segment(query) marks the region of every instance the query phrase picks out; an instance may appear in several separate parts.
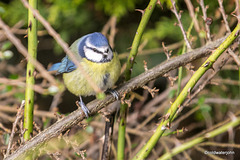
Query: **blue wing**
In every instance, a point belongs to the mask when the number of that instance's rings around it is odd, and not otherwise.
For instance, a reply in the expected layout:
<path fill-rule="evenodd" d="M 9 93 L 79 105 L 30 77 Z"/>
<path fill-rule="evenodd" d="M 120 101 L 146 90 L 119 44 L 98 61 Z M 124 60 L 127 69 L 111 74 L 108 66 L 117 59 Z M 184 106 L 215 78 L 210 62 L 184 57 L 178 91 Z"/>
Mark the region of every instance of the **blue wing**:
<path fill-rule="evenodd" d="M 53 64 L 49 70 L 47 71 L 53 71 L 58 70 L 61 64 L 61 62 Z"/>
<path fill-rule="evenodd" d="M 76 67 L 74 63 L 68 58 L 68 56 L 64 57 L 60 63 L 53 64 L 51 68 L 48 70 L 51 71 L 57 70 L 57 74 L 66 73 L 71 72 L 76 69 Z"/>

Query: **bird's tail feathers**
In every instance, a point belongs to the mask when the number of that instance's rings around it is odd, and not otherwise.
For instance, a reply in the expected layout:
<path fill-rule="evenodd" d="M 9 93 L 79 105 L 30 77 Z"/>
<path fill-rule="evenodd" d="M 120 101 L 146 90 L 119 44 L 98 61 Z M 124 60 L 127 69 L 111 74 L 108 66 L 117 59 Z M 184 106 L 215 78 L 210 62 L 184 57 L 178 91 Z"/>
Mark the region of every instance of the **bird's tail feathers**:
<path fill-rule="evenodd" d="M 61 62 L 53 64 L 49 70 L 47 71 L 55 71 L 56 70 L 57 71 L 61 65 Z"/>

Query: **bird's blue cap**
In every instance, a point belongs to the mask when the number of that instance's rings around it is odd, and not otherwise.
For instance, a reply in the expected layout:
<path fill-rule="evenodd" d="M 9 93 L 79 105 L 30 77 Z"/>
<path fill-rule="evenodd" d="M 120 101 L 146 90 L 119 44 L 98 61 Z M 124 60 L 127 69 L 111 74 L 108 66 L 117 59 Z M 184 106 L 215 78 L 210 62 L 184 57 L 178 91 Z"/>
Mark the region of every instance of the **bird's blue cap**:
<path fill-rule="evenodd" d="M 109 44 L 107 38 L 102 34 L 98 32 L 94 32 L 94 33 L 89 34 L 81 38 L 80 43 L 79 41 L 78 49 L 79 53 L 81 56 L 82 57 L 86 57 L 83 49 L 86 44 L 87 39 L 89 43 L 96 47 L 108 46 Z"/>
<path fill-rule="evenodd" d="M 102 34 L 98 32 L 93 32 L 95 33 L 89 34 L 88 39 L 89 37 L 89 42 L 95 46 L 98 47 L 104 46 L 108 46 L 109 45 L 108 42 L 107 38 Z"/>

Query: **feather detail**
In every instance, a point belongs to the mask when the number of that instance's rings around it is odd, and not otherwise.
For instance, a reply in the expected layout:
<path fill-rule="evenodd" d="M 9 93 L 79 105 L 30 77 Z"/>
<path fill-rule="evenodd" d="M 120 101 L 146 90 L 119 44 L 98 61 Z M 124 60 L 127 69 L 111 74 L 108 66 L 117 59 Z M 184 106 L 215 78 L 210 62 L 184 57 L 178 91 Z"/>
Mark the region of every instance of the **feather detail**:
<path fill-rule="evenodd" d="M 74 71 L 76 68 L 75 64 L 67 57 L 69 56 L 67 56 L 63 58 L 61 62 L 61 64 L 58 70 L 57 70 L 59 74 L 64 73 L 68 73 Z"/>
<path fill-rule="evenodd" d="M 53 71 L 58 70 L 61 65 L 61 62 L 53 64 L 49 70 L 47 71 Z"/>
<path fill-rule="evenodd" d="M 51 68 L 47 71 L 53 71 L 57 70 L 57 75 L 63 73 L 68 73 L 74 71 L 76 68 L 75 64 L 66 56 L 67 57 L 64 57 L 60 63 L 56 63 L 51 66 Z"/>

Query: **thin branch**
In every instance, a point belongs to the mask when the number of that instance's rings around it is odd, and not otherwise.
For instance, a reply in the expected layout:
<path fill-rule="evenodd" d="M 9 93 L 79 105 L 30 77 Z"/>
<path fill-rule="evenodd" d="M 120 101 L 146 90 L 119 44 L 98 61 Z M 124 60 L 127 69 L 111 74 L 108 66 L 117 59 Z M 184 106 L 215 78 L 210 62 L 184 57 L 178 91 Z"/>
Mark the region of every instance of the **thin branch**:
<path fill-rule="evenodd" d="M 34 110 L 34 115 L 38 117 L 45 117 L 55 119 L 57 118 L 54 114 L 53 112 L 44 111 L 40 110 Z M 9 107 L 11 106 L 6 106 L 0 105 L 0 112 L 12 113 L 16 113 L 17 112 L 17 108 L 13 106 Z"/>
<path fill-rule="evenodd" d="M 238 56 L 230 49 L 228 49 L 228 52 L 229 54 L 233 59 L 240 68 L 240 60 Z"/>
<path fill-rule="evenodd" d="M 189 13 L 192 19 L 193 19 L 194 25 L 195 30 L 199 33 L 198 34 L 200 33 L 200 29 L 199 24 L 195 16 L 194 9 L 193 5 L 192 4 L 191 0 L 185 0 L 185 2 L 189 11 Z"/>
<path fill-rule="evenodd" d="M 164 42 L 162 42 L 162 44 L 163 50 L 167 58 L 167 60 L 170 59 L 172 51 L 173 50 L 168 51 L 167 46 L 166 48 Z"/>
<path fill-rule="evenodd" d="M 61 99 L 63 92 L 58 92 L 55 96 L 54 94 L 53 100 L 50 106 L 49 111 L 55 112 L 56 110 L 57 112 L 57 105 L 61 103 Z"/>
<path fill-rule="evenodd" d="M 21 28 L 24 24 L 25 23 L 21 20 L 15 24 L 11 29 L 11 32 L 16 33 L 16 30 L 20 30 L 18 29 Z M 0 41 L 4 41 L 6 38 L 6 37 L 3 30 L 0 30 Z M 26 34 L 26 30 L 24 30 L 24 34 Z"/>
<path fill-rule="evenodd" d="M 0 78 L 0 83 L 3 84 L 7 85 L 16 86 L 25 87 L 26 85 L 26 83 L 21 81 L 22 80 L 16 79 Z M 32 88 L 31 89 L 41 94 L 42 94 L 46 93 L 46 89 L 45 91 L 40 85 L 34 85 L 30 87 Z"/>
<path fill-rule="evenodd" d="M 43 77 L 53 84 L 58 84 L 52 75 L 48 73 L 44 67 L 43 67 L 41 63 L 40 63 L 36 60 L 32 58 L 29 54 L 27 50 L 22 44 L 19 39 L 15 36 L 14 35 L 11 31 L 11 30 L 2 20 L 0 16 L 0 26 L 4 31 L 5 34 L 9 40 L 13 43 L 20 53 L 24 55 L 27 59 L 27 60 L 31 61 L 36 68 L 42 75 Z"/>
<path fill-rule="evenodd" d="M 22 117 L 23 115 L 23 108 L 25 104 L 25 100 L 24 102 L 23 100 L 18 110 L 15 121 L 14 122 L 12 127 L 12 131 L 10 136 L 8 145 L 6 153 L 4 157 L 7 157 L 10 153 L 11 148 L 13 140 L 15 133 L 16 128 L 19 121 Z"/>
<path fill-rule="evenodd" d="M 204 22 L 205 22 L 205 28 L 207 36 L 208 41 L 213 41 L 211 39 L 210 28 L 207 22 L 207 17 L 208 19 L 207 14 L 207 7 L 205 7 L 204 2 L 204 0 L 200 0 L 199 2 L 202 10 Z"/>
<path fill-rule="evenodd" d="M 224 148 L 233 147 L 231 148 L 236 148 L 240 149 L 240 145 L 239 144 L 235 144 L 223 143 L 209 142 L 204 142 L 206 143 L 202 143 L 197 146 L 211 146 Z"/>
<path fill-rule="evenodd" d="M 172 6 L 173 8 L 171 10 L 175 15 L 178 21 L 178 24 L 182 32 L 185 42 L 187 46 L 188 50 L 191 50 L 192 48 L 190 43 L 188 39 L 185 31 L 182 24 L 181 20 L 181 16 L 177 11 L 175 4 L 175 1 L 173 0 L 171 0 Z"/>
<path fill-rule="evenodd" d="M 230 33 L 231 32 L 227 19 L 227 15 L 226 15 L 222 2 L 223 4 L 223 0 L 218 0 L 218 1 L 220 8 L 219 8 L 222 15 L 224 21 L 225 27 L 228 33 L 229 32 Z"/>
<path fill-rule="evenodd" d="M 236 7 L 235 10 L 237 17 L 239 17 L 240 19 L 239 15 L 240 17 L 240 4 L 239 0 L 235 0 Z"/>
<path fill-rule="evenodd" d="M 218 1 L 220 8 L 219 8 L 222 15 L 224 21 L 225 27 L 227 31 L 228 32 L 230 33 L 231 32 L 227 19 L 227 15 L 226 15 L 222 2 L 223 4 L 223 0 L 218 0 Z M 236 55 L 229 47 L 228 52 L 232 57 L 238 66 L 240 66 L 240 61 L 237 55 Z"/>
<path fill-rule="evenodd" d="M 19 29 L 24 25 L 24 21 L 22 20 L 20 20 L 20 21 L 16 23 L 12 28 L 11 26 L 11 32 L 15 34 L 22 35 L 26 35 L 26 29 Z M 0 41 L 3 41 L 7 39 L 7 37 L 5 35 L 3 30 L 0 30 Z M 43 36 L 47 34 L 47 31 L 45 30 L 40 30 L 38 31 L 37 32 L 38 36 Z"/>
<path fill-rule="evenodd" d="M 110 30 L 109 41 L 110 46 L 113 48 L 114 48 L 114 39 L 117 32 L 116 26 L 117 22 L 117 17 L 115 16 L 111 16 L 107 23 L 105 24 L 102 30 L 102 34 L 107 35 L 108 30 Z"/>
<path fill-rule="evenodd" d="M 164 52 L 164 48 L 162 47 L 160 48 L 154 48 L 150 49 L 138 50 L 138 56 L 148 55 L 153 54 L 158 54 L 160 52 Z M 181 42 L 176 42 L 176 43 L 165 46 L 168 50 L 172 50 L 180 48 L 183 44 L 183 41 L 179 41 Z M 123 52 L 125 53 L 120 53 L 119 55 L 119 59 L 125 59 L 129 54 L 129 52 Z"/>

